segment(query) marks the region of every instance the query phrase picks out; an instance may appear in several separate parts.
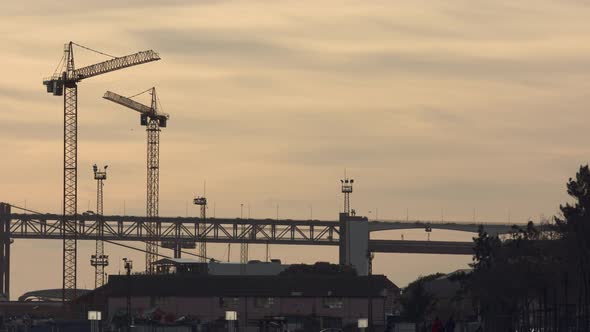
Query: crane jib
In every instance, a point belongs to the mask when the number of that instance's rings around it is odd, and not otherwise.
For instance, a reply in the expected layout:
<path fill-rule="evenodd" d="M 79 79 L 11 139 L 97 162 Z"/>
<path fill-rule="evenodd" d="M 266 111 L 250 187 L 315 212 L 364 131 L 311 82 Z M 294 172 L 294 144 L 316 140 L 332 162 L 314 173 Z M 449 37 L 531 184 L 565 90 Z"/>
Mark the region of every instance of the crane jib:
<path fill-rule="evenodd" d="M 125 56 L 109 60 L 99 63 L 78 69 L 74 71 L 74 79 L 79 80 L 106 73 L 116 70 L 149 62 L 160 60 L 159 54 L 152 50 L 148 50 Z"/>
<path fill-rule="evenodd" d="M 146 105 L 140 103 L 127 97 L 122 96 L 116 93 L 108 91 L 103 95 L 103 98 L 141 113 L 141 125 L 146 126 L 149 118 L 158 119 L 161 127 L 166 127 L 167 121 L 169 118 L 168 114 L 158 112 L 158 110 Z"/>
<path fill-rule="evenodd" d="M 72 75 L 66 79 L 69 82 L 76 82 L 81 80 L 87 78 L 107 73 L 113 71 L 149 62 L 160 60 L 160 57 L 158 53 L 152 50 L 148 50 L 125 56 L 109 60 L 88 66 L 80 68 L 74 71 Z M 56 96 L 61 96 L 63 93 L 63 88 L 65 83 L 63 78 L 59 76 L 55 76 L 53 77 L 44 79 L 43 83 L 47 88 L 47 93 L 51 93 Z"/>

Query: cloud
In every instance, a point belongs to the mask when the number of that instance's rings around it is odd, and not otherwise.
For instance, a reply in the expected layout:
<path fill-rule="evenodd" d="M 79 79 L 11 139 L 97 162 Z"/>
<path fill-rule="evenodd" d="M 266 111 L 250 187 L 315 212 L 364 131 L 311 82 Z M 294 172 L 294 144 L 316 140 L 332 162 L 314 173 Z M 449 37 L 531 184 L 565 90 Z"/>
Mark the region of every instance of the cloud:
<path fill-rule="evenodd" d="M 206 178 L 218 215 L 235 216 L 246 198 L 261 218 L 274 216 L 273 202 L 280 201 L 281 214 L 293 218 L 308 218 L 307 201 L 314 206 L 314 218 L 335 219 L 340 203 L 338 181 L 345 166 L 358 183 L 353 202 L 361 215 L 378 207 L 381 216 L 399 216 L 406 206 L 418 217 L 439 217 L 441 205 L 458 219 L 470 218 L 474 206 L 483 219 L 502 220 L 509 204 L 515 219 L 551 213 L 565 198 L 562 185 L 590 155 L 587 140 L 589 72 L 589 8 L 574 1 L 458 1 L 423 4 L 412 1 L 307 1 L 101 1 L 40 1 L 20 3 L 5 1 L 0 4 L 0 35 L 4 41 L 0 61 L 5 65 L 0 85 L 0 145 L 10 161 L 1 164 L 0 181 L 4 186 L 2 201 L 29 201 L 29 206 L 48 211 L 59 211 L 62 181 L 62 101 L 46 94 L 40 80 L 54 69 L 62 53 L 62 44 L 71 39 L 91 48 L 119 55 L 147 48 L 161 52 L 162 61 L 94 78 L 79 84 L 80 174 L 79 182 L 81 206 L 94 199 L 94 183 L 89 171 L 93 161 L 113 165 L 108 184 L 108 208 L 121 213 L 123 200 L 127 200 L 128 213 L 143 213 L 145 190 L 145 133 L 134 114 L 100 98 L 107 89 L 127 96 L 156 85 L 164 110 L 172 115 L 168 127 L 161 132 L 161 214 L 184 215 L 186 203 Z M 103 60 L 103 56 L 76 49 L 76 64 L 81 65 Z"/>

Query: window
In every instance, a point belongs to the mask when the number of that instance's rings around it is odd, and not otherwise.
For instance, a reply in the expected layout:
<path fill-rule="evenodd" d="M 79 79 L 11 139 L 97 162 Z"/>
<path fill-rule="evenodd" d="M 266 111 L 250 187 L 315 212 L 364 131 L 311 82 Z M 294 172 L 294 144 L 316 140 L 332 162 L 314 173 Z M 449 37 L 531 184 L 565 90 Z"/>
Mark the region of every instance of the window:
<path fill-rule="evenodd" d="M 235 297 L 220 297 L 219 299 L 220 303 L 219 303 L 221 308 L 232 308 L 238 306 L 239 302 L 239 298 Z"/>
<path fill-rule="evenodd" d="M 341 297 L 325 297 L 327 298 L 323 298 L 323 307 L 326 308 L 342 308 L 343 306 L 343 301 Z"/>
<path fill-rule="evenodd" d="M 256 297 L 254 303 L 255 307 L 260 308 L 270 308 L 274 303 L 274 298 L 270 297 Z"/>

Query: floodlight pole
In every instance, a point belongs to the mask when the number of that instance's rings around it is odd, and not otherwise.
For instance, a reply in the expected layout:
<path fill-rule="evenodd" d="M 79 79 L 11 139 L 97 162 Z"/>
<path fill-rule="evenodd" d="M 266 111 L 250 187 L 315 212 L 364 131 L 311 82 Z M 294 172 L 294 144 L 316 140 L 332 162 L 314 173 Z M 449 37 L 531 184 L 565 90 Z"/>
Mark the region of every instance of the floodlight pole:
<path fill-rule="evenodd" d="M 131 328 L 133 321 L 131 317 L 131 278 L 132 264 L 132 260 L 128 260 L 127 258 L 123 258 L 124 263 L 124 267 L 126 271 L 127 287 L 126 309 L 127 319 L 127 330 L 131 332 Z"/>

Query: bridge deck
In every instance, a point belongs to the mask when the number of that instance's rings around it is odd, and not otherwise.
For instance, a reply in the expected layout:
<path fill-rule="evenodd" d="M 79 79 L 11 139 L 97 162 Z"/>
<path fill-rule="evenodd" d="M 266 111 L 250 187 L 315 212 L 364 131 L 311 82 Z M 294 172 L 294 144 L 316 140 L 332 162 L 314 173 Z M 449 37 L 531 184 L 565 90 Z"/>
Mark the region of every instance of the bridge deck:
<path fill-rule="evenodd" d="M 244 219 L 234 218 L 214 218 L 203 220 L 198 218 L 162 217 L 158 219 L 159 225 L 155 235 L 157 241 L 176 241 L 186 243 L 188 248 L 196 242 L 223 243 L 237 243 L 307 245 L 321 245 L 336 246 L 340 243 L 339 223 L 335 221 L 305 220 Z M 370 240 L 369 249 L 373 252 L 408 253 L 420 253 L 466 255 L 473 255 L 472 242 L 389 240 Z M 62 239 L 61 224 L 62 215 L 50 214 L 11 214 L 10 237 L 17 239 Z M 128 216 L 103 216 L 104 228 L 104 239 L 114 241 L 145 241 L 153 238 L 145 227 L 146 217 Z M 95 240 L 99 217 L 95 215 L 81 215 L 78 219 L 78 240 Z M 370 226 L 376 230 L 393 229 L 422 228 L 430 224 L 421 222 L 411 222 L 407 223 L 397 222 L 386 223 L 380 222 L 370 222 Z M 433 228 L 437 226 L 444 227 L 455 226 L 451 223 L 429 225 Z M 455 224 L 462 227 L 475 227 L 475 224 Z M 198 226 L 203 223 L 207 226 L 204 231 Z M 508 225 L 492 225 L 506 228 Z M 241 225 L 247 226 L 243 231 Z"/>

